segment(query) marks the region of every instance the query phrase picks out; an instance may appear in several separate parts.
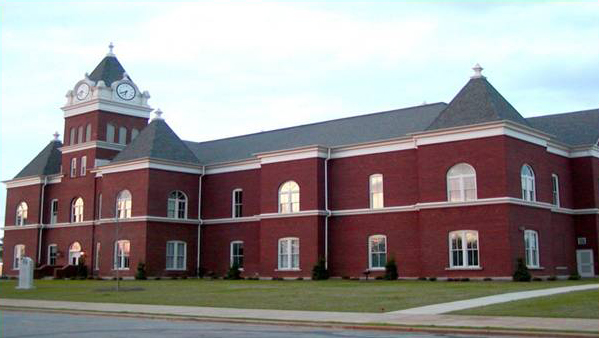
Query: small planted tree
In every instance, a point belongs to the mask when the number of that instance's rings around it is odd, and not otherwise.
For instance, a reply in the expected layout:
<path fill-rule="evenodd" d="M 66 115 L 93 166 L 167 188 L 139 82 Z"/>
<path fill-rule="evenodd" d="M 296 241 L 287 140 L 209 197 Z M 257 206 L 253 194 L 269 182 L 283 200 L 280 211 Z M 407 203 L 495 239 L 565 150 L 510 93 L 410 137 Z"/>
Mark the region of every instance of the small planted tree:
<path fill-rule="evenodd" d="M 389 259 L 391 260 L 388 260 L 385 266 L 385 272 L 384 279 L 389 280 L 397 280 L 398 278 L 398 274 L 397 267 L 396 263 L 394 259 Z"/>
<path fill-rule="evenodd" d="M 329 273 L 326 267 L 326 263 L 324 258 L 322 257 L 321 257 L 313 268 L 312 273 L 312 279 L 315 280 L 325 280 L 329 278 Z"/>
<path fill-rule="evenodd" d="M 513 275 L 513 280 L 516 281 L 523 282 L 527 282 L 531 281 L 531 275 L 526 266 L 522 258 L 518 258 L 517 261 L 517 266 L 515 271 Z"/>
<path fill-rule="evenodd" d="M 145 280 L 147 279 L 146 272 L 146 267 L 144 263 L 143 262 L 139 262 L 137 266 L 135 277 L 136 280 Z"/>
<path fill-rule="evenodd" d="M 241 272 L 237 263 L 234 263 L 230 268 L 228 272 L 227 271 L 226 279 L 234 280 L 238 280 L 241 279 Z"/>
<path fill-rule="evenodd" d="M 85 264 L 85 257 L 83 256 L 82 255 L 79 259 L 77 267 L 77 277 L 80 279 L 86 279 L 88 276 L 88 270 L 86 265 Z"/>

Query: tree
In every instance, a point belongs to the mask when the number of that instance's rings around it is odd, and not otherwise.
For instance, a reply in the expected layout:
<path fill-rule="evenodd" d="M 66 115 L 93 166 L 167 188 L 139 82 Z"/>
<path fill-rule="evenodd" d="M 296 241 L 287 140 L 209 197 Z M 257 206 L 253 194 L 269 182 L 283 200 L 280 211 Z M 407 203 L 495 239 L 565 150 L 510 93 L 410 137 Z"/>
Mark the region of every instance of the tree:
<path fill-rule="evenodd" d="M 315 280 L 325 280 L 329 278 L 329 273 L 326 267 L 326 263 L 325 258 L 321 257 L 313 268 L 312 273 L 312 279 Z"/>
<path fill-rule="evenodd" d="M 396 280 L 398 279 L 398 275 L 397 266 L 395 260 L 392 258 L 386 263 L 385 268 L 385 274 L 384 279 L 389 280 Z"/>
<path fill-rule="evenodd" d="M 517 261 L 517 266 L 515 271 L 513 275 L 513 279 L 514 281 L 527 282 L 531 281 L 531 275 L 528 270 L 522 258 L 518 258 Z"/>

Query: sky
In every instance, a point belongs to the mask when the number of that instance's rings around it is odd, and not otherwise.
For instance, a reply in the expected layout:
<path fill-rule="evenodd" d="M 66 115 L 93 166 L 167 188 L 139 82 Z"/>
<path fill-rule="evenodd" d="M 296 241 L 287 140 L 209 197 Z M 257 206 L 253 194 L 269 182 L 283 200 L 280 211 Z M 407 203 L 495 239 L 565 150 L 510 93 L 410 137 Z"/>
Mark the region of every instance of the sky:
<path fill-rule="evenodd" d="M 64 133 L 63 107 L 66 101 L 65 94 L 100 62 L 107 52 L 109 43 L 114 42 L 114 52 L 135 83 L 151 94 L 150 105 L 163 111 L 165 120 L 183 140 L 202 141 L 435 102 L 449 102 L 468 80 L 476 62 L 486 69 L 482 73 L 524 117 L 599 108 L 599 5 L 596 1 L 561 4 L 548 2 L 515 3 L 367 2 L 318 1 L 314 2 L 211 1 L 174 3 L 148 2 L 56 3 L 3 1 L 0 6 L 0 180 L 12 179 L 51 139 L 54 132 Z M 4 224 L 6 189 L 0 189 L 0 224 Z"/>

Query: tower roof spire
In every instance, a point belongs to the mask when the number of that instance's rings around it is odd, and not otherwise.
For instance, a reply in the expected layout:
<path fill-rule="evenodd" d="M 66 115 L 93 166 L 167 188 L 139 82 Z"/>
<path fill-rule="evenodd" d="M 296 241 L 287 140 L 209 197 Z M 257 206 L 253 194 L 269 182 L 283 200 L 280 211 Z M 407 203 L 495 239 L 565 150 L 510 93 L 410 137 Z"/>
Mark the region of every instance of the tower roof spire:
<path fill-rule="evenodd" d="M 110 42 L 109 46 L 108 44 L 109 51 L 106 56 L 107 56 L 111 57 L 110 56 L 114 57 L 116 55 L 113 52 L 113 50 L 114 46 L 112 42 Z"/>

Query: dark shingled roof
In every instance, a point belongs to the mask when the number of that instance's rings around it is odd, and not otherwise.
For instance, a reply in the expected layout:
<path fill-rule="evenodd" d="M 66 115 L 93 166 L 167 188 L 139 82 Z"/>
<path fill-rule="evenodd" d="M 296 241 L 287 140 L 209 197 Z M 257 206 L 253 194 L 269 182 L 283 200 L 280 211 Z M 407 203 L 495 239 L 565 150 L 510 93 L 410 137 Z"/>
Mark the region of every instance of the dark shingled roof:
<path fill-rule="evenodd" d="M 96 67 L 89 76 L 90 79 L 96 82 L 100 80 L 104 81 L 106 86 L 110 86 L 114 82 L 122 79 L 125 71 L 123 67 L 115 56 L 109 56 L 107 55 Z"/>
<path fill-rule="evenodd" d="M 508 120 L 527 126 L 529 125 L 527 121 L 516 110 L 484 77 L 472 78 L 460 91 L 454 98 L 447 107 L 426 130 L 431 130 L 463 126 L 495 121 Z"/>
<path fill-rule="evenodd" d="M 151 123 L 145 127 L 135 139 L 113 159 L 111 163 L 126 161 L 143 158 L 159 159 L 187 163 L 198 164 L 198 160 L 194 154 L 188 147 L 174 132 L 166 123 L 163 119 L 153 119 Z"/>
<path fill-rule="evenodd" d="M 13 178 L 15 179 L 33 176 L 50 175 L 60 173 L 61 157 L 61 152 L 57 149 L 62 146 L 62 142 L 53 140 L 27 165 Z"/>
<path fill-rule="evenodd" d="M 328 121 L 275 130 L 199 143 L 188 141 L 184 141 L 194 153 L 201 163 L 210 164 L 240 160 L 252 158 L 255 153 L 288 149 L 312 145 L 319 145 L 331 147 L 383 140 L 404 136 L 410 133 L 423 131 L 448 104 L 442 103 L 434 103 L 425 105 Z"/>
<path fill-rule="evenodd" d="M 556 140 L 566 144 L 575 146 L 586 145 L 595 145 L 599 140 L 599 109 L 589 110 L 527 118 L 527 120 L 532 127 L 554 136 Z"/>

